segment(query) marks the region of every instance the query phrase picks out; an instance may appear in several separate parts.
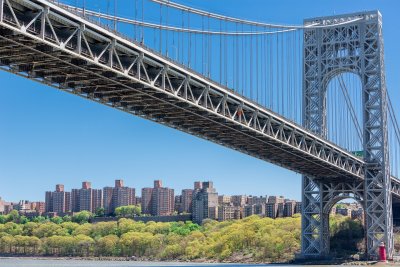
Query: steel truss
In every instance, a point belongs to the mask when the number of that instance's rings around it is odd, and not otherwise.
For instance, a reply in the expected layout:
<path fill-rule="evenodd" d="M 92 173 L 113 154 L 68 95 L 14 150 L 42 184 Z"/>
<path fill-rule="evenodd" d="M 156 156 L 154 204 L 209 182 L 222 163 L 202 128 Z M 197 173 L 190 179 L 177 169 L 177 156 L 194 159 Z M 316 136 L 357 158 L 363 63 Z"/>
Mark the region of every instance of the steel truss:
<path fill-rule="evenodd" d="M 327 136 L 326 117 L 326 92 L 329 81 L 337 75 L 343 72 L 353 72 L 361 78 L 363 90 L 363 128 L 365 172 L 364 182 L 351 186 L 346 185 L 348 191 L 352 191 L 353 197 L 364 203 L 366 224 L 367 253 L 371 256 L 376 256 L 378 246 L 382 241 L 386 244 L 389 257 L 393 255 L 392 199 L 391 191 L 398 193 L 398 186 L 390 182 L 387 135 L 387 109 L 383 54 L 383 45 L 381 16 L 379 12 L 369 12 L 348 15 L 328 17 L 306 20 L 305 25 L 319 22 L 325 25 L 333 24 L 344 20 L 363 19 L 356 22 L 336 27 L 330 27 L 323 29 L 304 29 L 304 123 L 306 128 L 323 137 Z M 303 198 L 302 239 L 302 253 L 304 257 L 318 257 L 327 255 L 329 251 L 329 239 L 328 212 L 332 205 L 336 200 L 335 196 L 339 191 L 343 191 L 343 186 L 339 181 L 335 184 L 329 183 L 324 179 L 317 180 L 311 177 L 303 176 Z M 328 187 L 333 191 L 324 190 Z M 340 190 L 336 192 L 338 186 Z"/>
<path fill-rule="evenodd" d="M 212 141 L 295 171 L 315 177 L 321 175 L 328 178 L 345 177 L 352 179 L 363 179 L 363 164 L 362 160 L 296 124 L 266 109 L 188 69 L 165 58 L 139 44 L 127 40 L 52 3 L 44 0 L 0 0 L 1 8 L 0 61 L 4 69 L 113 107 L 169 126 Z"/>

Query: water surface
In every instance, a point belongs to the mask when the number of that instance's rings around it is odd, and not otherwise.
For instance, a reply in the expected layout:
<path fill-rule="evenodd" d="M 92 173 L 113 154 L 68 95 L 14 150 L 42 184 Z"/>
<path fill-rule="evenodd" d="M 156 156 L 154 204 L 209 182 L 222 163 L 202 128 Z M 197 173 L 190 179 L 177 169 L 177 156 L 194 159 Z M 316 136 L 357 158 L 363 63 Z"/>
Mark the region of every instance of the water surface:
<path fill-rule="evenodd" d="M 199 267 L 203 266 L 208 267 L 243 267 L 250 266 L 248 267 L 278 266 L 282 267 L 287 266 L 294 266 L 292 265 L 286 265 L 242 264 L 226 264 L 204 263 L 192 263 L 170 262 L 150 262 L 128 261 L 106 261 L 76 260 L 54 259 L 40 259 L 18 258 L 0 258 L 0 267 L 107 267 L 175 267 Z M 305 266 L 297 265 L 296 266 L 303 267 Z M 328 267 L 325 264 L 324 267 Z"/>

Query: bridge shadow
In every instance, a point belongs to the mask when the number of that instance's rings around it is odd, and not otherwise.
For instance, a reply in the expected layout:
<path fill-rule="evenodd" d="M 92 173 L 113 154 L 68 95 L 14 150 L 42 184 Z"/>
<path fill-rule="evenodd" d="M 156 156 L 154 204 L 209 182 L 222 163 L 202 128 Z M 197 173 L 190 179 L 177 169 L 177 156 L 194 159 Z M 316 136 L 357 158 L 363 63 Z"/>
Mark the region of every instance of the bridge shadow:
<path fill-rule="evenodd" d="M 331 233 L 330 240 L 330 251 L 332 256 L 339 259 L 352 259 L 357 258 L 361 259 L 365 253 L 365 229 L 362 221 L 358 219 L 354 220 L 348 217 L 346 217 L 339 215 L 335 215 L 330 220 L 330 229 Z"/>

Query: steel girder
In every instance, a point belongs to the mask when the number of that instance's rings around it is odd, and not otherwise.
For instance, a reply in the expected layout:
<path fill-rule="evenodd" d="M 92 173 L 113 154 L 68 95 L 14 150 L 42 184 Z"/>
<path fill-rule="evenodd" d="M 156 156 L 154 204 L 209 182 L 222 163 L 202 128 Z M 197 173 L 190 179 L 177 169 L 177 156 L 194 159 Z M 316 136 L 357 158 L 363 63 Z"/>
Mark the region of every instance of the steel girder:
<path fill-rule="evenodd" d="M 2 13 L 0 41 L 6 44 L 0 48 L 0 61 L 4 69 L 110 106 L 166 125 L 209 140 L 312 177 L 323 176 L 327 179 L 342 177 L 349 179 L 363 179 L 363 164 L 362 160 L 298 125 L 252 102 L 229 89 L 217 84 L 194 72 L 161 56 L 140 44 L 130 41 L 48 1 L 42 0 L 5 0 L 1 2 Z M 53 62 L 46 65 L 42 62 Z"/>
<path fill-rule="evenodd" d="M 389 257 L 393 256 L 392 199 L 391 192 L 392 188 L 399 188 L 396 181 L 391 179 L 389 169 L 387 134 L 386 95 L 383 55 L 383 44 L 381 15 L 377 12 L 369 12 L 348 15 L 328 17 L 305 20 L 305 26 L 317 22 L 328 26 L 325 28 L 305 29 L 304 36 L 304 126 L 322 137 L 327 137 L 326 116 L 326 92 L 329 81 L 335 76 L 343 72 L 352 72 L 358 74 L 362 81 L 363 107 L 363 123 L 365 174 L 363 189 L 363 199 L 365 207 L 367 248 L 367 253 L 373 257 L 377 256 L 377 248 L 382 241 L 386 244 Z M 324 193 L 322 189 L 327 184 L 327 180 L 321 179 L 317 182 L 312 178 L 304 176 L 302 181 L 305 185 L 315 183 L 319 189 L 318 198 L 312 198 L 313 193 L 306 190 L 303 191 L 303 200 L 306 204 L 304 211 L 311 210 L 314 217 L 303 214 L 302 238 L 308 242 L 302 242 L 302 250 L 303 256 L 314 257 L 326 255 L 329 251 L 329 230 L 326 225 L 327 217 L 324 211 L 328 202 L 323 201 Z M 357 19 L 357 21 L 349 24 L 329 27 L 329 25 Z M 315 235 L 308 230 L 311 226 L 319 230 Z M 360 190 L 356 195 L 361 199 Z"/>

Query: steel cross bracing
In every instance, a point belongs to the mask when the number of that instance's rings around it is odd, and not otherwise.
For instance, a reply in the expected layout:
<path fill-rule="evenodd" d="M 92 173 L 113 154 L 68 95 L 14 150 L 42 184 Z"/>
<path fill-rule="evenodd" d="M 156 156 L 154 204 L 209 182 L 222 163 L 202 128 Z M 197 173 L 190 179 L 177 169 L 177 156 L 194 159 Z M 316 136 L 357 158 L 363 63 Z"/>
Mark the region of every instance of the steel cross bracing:
<path fill-rule="evenodd" d="M 2 9 L 1 18 L 1 33 L 0 62 L 7 70 L 47 84 L 52 86 L 172 127 L 232 148 L 303 174 L 328 179 L 363 179 L 363 161 L 342 149 L 282 117 L 211 81 L 198 74 L 164 58 L 152 51 L 125 39 L 50 2 L 43 0 L 0 0 Z"/>
<path fill-rule="evenodd" d="M 365 166 L 364 181 L 351 185 L 338 182 L 333 184 L 326 180 L 303 176 L 302 254 L 306 257 L 319 257 L 329 254 L 329 211 L 339 192 L 336 188 L 340 188 L 352 193 L 352 197 L 362 202 L 365 209 L 367 250 L 368 255 L 376 258 L 381 241 L 386 244 L 389 257 L 393 255 L 392 195 L 399 193 L 399 187 L 390 175 L 388 147 L 387 106 L 383 54 L 383 44 L 381 16 L 379 12 L 366 12 L 355 14 L 312 19 L 304 21 L 306 25 L 318 22 L 327 25 L 335 24 L 339 21 L 350 20 L 361 17 L 363 19 L 356 22 L 324 29 L 304 29 L 304 121 L 306 127 L 312 131 L 322 136 L 327 136 L 326 91 L 331 79 L 344 72 L 351 72 L 356 74 L 360 77 L 362 85 L 363 117 L 363 147 Z"/>

